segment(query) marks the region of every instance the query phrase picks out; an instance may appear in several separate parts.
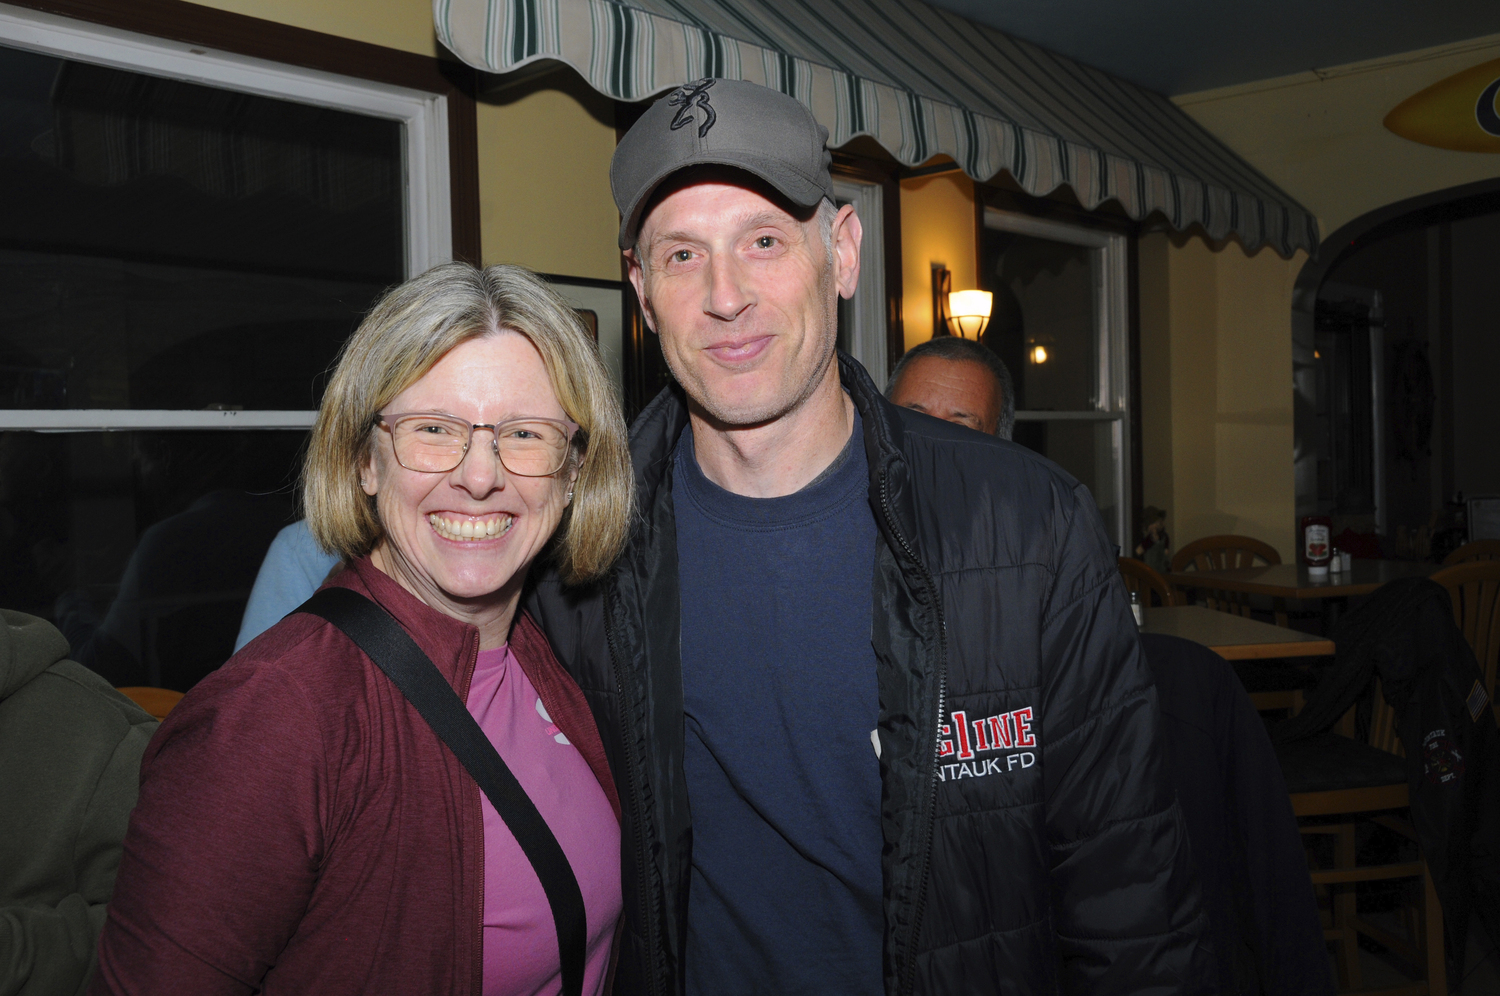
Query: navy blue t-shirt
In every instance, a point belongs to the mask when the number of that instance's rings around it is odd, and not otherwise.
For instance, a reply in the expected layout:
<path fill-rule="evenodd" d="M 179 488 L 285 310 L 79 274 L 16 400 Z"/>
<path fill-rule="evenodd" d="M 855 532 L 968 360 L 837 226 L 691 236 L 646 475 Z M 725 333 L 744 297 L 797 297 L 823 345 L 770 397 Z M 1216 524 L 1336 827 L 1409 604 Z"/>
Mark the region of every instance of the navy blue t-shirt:
<path fill-rule="evenodd" d="M 876 662 L 870 639 L 876 528 L 868 501 L 868 472 L 857 415 L 851 444 L 821 477 L 794 495 L 769 499 L 746 498 L 720 488 L 705 478 L 694 456 L 690 427 L 676 446 L 674 491 L 681 586 L 685 753 L 684 768 L 694 825 L 685 968 L 689 996 L 778 993 L 881 994 L 883 932 L 879 769 L 871 736 L 878 719 Z"/>

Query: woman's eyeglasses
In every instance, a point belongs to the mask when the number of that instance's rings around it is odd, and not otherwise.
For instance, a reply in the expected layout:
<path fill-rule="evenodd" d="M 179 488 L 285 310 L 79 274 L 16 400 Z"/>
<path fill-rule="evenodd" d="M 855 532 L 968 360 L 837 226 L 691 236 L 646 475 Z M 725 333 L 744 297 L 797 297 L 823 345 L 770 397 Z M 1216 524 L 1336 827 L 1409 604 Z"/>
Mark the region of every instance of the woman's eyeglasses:
<path fill-rule="evenodd" d="M 571 421 L 534 417 L 517 418 L 496 424 L 473 424 L 454 417 L 433 413 L 400 413 L 375 417 L 389 431 L 396 460 L 405 469 L 426 473 L 450 472 L 461 464 L 471 446 L 474 430 L 487 429 L 493 432 L 491 447 L 507 472 L 523 477 L 544 477 L 556 474 L 566 463 L 571 439 L 580 427 Z"/>

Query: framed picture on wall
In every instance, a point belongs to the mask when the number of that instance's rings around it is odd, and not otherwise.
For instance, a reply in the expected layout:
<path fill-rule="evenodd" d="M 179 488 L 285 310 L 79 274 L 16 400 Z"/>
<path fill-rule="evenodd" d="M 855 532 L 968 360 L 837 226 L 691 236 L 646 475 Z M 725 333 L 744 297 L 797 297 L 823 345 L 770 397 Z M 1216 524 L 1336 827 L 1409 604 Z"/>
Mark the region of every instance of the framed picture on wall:
<path fill-rule="evenodd" d="M 615 383 L 624 389 L 622 354 L 623 350 L 622 331 L 623 282 L 549 274 L 539 274 L 571 305 L 577 310 L 598 343 L 601 358 Z"/>
<path fill-rule="evenodd" d="M 598 344 L 599 332 L 599 321 L 597 311 L 589 309 L 577 308 L 576 312 L 583 321 L 595 343 Z"/>

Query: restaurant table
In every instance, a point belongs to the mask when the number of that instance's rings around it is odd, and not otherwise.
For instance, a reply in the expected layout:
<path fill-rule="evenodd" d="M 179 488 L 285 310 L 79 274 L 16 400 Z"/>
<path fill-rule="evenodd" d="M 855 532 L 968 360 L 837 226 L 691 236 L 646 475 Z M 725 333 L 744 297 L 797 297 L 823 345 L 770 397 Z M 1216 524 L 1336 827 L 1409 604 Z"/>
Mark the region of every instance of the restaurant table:
<path fill-rule="evenodd" d="M 1146 610 L 1143 632 L 1181 637 L 1207 646 L 1226 659 L 1233 660 L 1319 656 L 1335 654 L 1335 646 L 1332 640 L 1229 613 L 1212 610 L 1201 606 L 1160 606 Z"/>
<path fill-rule="evenodd" d="M 1304 564 L 1283 564 L 1221 570 L 1172 572 L 1166 575 L 1167 583 L 1180 588 L 1204 588 L 1264 595 L 1284 599 L 1326 599 L 1368 594 L 1390 581 L 1411 576 L 1427 577 L 1441 566 L 1428 562 L 1376 560 L 1353 560 L 1351 572 L 1331 572 L 1324 577 L 1313 578 Z"/>

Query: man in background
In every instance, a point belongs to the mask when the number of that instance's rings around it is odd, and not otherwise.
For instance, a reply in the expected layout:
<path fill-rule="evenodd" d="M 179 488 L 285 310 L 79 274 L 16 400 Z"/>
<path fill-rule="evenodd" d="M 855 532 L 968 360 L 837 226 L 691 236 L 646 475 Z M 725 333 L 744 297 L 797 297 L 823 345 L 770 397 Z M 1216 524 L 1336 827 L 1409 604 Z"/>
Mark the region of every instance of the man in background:
<path fill-rule="evenodd" d="M 1010 372 L 998 356 L 979 342 L 951 336 L 940 336 L 918 345 L 904 354 L 893 371 L 885 393 L 894 404 L 1009 440 L 1012 436 L 1015 419 L 1015 400 Z"/>

